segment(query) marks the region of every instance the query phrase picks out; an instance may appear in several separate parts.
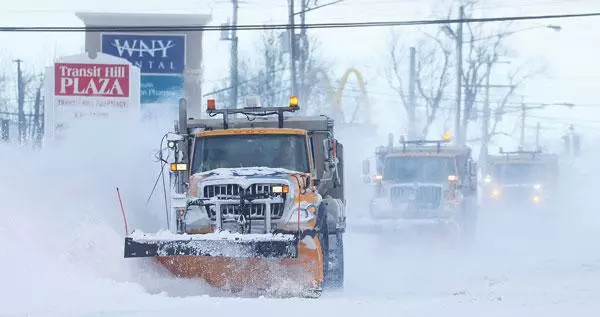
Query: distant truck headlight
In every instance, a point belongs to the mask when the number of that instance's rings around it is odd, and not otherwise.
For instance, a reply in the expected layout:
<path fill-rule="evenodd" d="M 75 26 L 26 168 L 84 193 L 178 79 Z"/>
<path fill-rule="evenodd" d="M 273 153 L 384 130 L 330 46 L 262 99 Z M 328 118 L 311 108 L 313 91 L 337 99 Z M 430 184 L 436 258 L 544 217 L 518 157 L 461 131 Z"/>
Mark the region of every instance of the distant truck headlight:
<path fill-rule="evenodd" d="M 491 197 L 495 199 L 499 199 L 501 195 L 501 193 L 500 189 L 496 188 L 492 189 L 491 193 Z"/>
<path fill-rule="evenodd" d="M 492 179 L 490 175 L 486 175 L 484 179 L 484 183 L 486 184 L 490 184 L 492 181 Z"/>

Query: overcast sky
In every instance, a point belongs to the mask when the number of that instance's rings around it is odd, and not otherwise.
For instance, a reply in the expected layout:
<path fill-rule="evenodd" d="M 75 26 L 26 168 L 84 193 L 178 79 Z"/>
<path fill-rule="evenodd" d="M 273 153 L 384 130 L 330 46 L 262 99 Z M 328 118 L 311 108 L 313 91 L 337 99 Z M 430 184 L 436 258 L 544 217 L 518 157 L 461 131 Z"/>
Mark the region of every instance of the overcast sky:
<path fill-rule="evenodd" d="M 533 58 L 546 61 L 550 66 L 546 78 L 532 81 L 518 93 L 528 102 L 567 102 L 577 104 L 572 111 L 558 107 L 532 113 L 532 125 L 540 119 L 545 126 L 563 129 L 568 119 L 582 127 L 592 128 L 600 133 L 600 47 L 598 40 L 600 17 L 514 23 L 512 29 L 516 30 L 548 24 L 560 25 L 563 31 L 557 32 L 542 28 L 517 33 L 510 37 L 509 45 L 520 56 L 507 58 L 515 65 L 521 60 Z M 75 11 L 164 12 L 212 13 L 212 25 L 224 23 L 231 14 L 231 2 L 226 0 L 199 1 L 189 0 L 160 1 L 156 0 L 105 0 L 101 1 L 79 0 L 19 0 L 4 4 L 0 16 L 0 24 L 7 26 L 82 26 L 81 22 L 73 15 Z M 386 28 L 346 29 L 310 30 L 321 41 L 324 54 L 336 62 L 335 80 L 349 67 L 355 67 L 361 71 L 369 83 L 369 92 L 378 109 L 398 107 L 395 96 L 381 76 L 390 30 Z M 444 14 L 446 8 L 433 0 L 346 0 L 338 4 L 307 13 L 308 23 L 428 19 Z M 50 63 L 55 56 L 80 53 L 84 42 L 83 34 L 77 33 L 47 34 L 2 33 L 1 55 L 11 57 L 2 59 L 3 67 L 14 67 L 10 61 L 17 56 L 24 60 L 26 67 L 40 69 Z M 524 15 L 536 15 L 600 11 L 600 3 L 596 0 L 488 0 L 483 3 L 475 14 L 488 17 Z M 287 0 L 240 0 L 239 24 L 287 23 Z M 204 45 L 205 91 L 212 89 L 213 84 L 228 76 L 228 61 L 229 43 L 219 41 L 219 32 L 212 32 L 206 35 Z M 245 31 L 239 33 L 241 53 L 251 53 L 259 35 L 257 31 Z M 505 84 L 502 74 L 511 65 L 498 65 L 494 84 Z M 402 27 L 402 33 L 408 40 L 419 31 L 413 27 Z M 492 92 L 492 98 L 502 93 Z"/>

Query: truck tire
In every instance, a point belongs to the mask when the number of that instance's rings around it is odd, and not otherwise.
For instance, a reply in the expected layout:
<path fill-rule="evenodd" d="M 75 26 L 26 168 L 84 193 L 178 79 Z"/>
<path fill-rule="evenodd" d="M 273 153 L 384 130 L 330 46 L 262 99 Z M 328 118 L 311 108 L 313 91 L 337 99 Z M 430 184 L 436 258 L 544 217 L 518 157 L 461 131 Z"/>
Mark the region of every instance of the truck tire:
<path fill-rule="evenodd" d="M 463 241 L 469 244 L 473 243 L 476 238 L 477 228 L 477 211 L 473 202 L 469 200 L 467 200 L 462 203 L 461 210 L 460 224 L 461 230 L 461 236 Z"/>
<path fill-rule="evenodd" d="M 331 288 L 336 289 L 342 289 L 344 285 L 344 254 L 343 233 L 338 232 L 329 235 L 329 254 L 330 258 L 329 262 L 328 283 L 327 285 Z"/>
<path fill-rule="evenodd" d="M 342 233 L 338 232 L 331 233 L 328 227 L 326 210 L 324 206 L 320 206 L 317 220 L 318 228 L 319 228 L 318 235 L 322 250 L 323 258 L 323 262 L 324 288 L 332 288 L 334 289 L 343 287 L 344 277 L 344 265 L 343 242 L 343 237 Z"/>
<path fill-rule="evenodd" d="M 327 287 L 328 277 L 329 249 L 329 236 L 327 220 L 327 212 L 324 205 L 320 205 L 318 209 L 317 222 L 317 234 L 321 248 L 323 260 L 322 263 L 323 276 L 324 278 L 323 283 L 323 287 Z"/>

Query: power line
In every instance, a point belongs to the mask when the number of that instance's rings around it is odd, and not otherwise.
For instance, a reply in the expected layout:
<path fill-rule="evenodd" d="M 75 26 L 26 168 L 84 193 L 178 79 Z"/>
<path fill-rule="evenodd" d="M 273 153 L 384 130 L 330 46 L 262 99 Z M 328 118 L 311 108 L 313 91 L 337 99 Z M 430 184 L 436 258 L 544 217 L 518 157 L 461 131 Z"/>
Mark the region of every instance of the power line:
<path fill-rule="evenodd" d="M 43 26 L 29 27 L 0 27 L 0 32 L 136 32 L 201 31 L 244 30 L 283 30 L 295 28 L 296 27 L 289 24 L 266 24 L 262 25 L 254 24 L 252 25 L 222 26 L 208 26 L 204 25 L 188 26 L 183 25 L 179 26 L 96 26 L 74 27 L 47 27 Z M 487 18 L 442 19 L 422 20 L 389 21 L 355 22 L 327 23 L 321 23 L 305 24 L 305 28 L 316 29 L 349 28 L 381 27 L 400 26 L 433 25 L 463 23 L 477 23 L 532 20 L 557 19 L 579 18 L 586 17 L 595 17 L 600 16 L 600 12 L 592 12 L 590 13 L 548 15 L 510 16 Z"/>

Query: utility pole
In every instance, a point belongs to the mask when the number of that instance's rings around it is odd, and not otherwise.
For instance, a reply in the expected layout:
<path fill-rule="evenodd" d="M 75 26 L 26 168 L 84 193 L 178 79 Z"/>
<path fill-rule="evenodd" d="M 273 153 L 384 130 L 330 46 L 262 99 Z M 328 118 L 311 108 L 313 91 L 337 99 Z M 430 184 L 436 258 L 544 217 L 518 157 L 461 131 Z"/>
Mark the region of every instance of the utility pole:
<path fill-rule="evenodd" d="M 24 108 L 24 91 L 21 64 L 23 62 L 20 58 L 13 61 L 17 64 L 17 89 L 18 99 L 17 97 L 18 103 L 18 120 L 19 140 L 19 144 L 23 144 L 26 131 L 25 132 L 26 126 Z"/>
<path fill-rule="evenodd" d="M 345 0 L 336 0 L 322 4 L 317 5 L 316 0 L 314 6 L 309 7 L 310 0 L 300 0 L 300 11 L 296 12 L 293 0 L 290 0 L 289 20 L 293 30 L 294 30 L 295 22 L 294 17 L 299 14 L 300 18 L 300 33 L 297 37 L 294 32 L 290 32 L 290 56 L 295 57 L 291 63 L 292 83 L 292 91 L 294 95 L 299 95 L 300 98 L 304 98 L 306 104 L 308 100 L 307 92 L 309 84 L 307 82 L 307 78 L 309 74 L 309 63 L 310 45 L 307 34 L 306 21 L 306 13 L 312 11 L 337 4 Z M 298 60 L 298 65 L 294 64 Z"/>
<path fill-rule="evenodd" d="M 232 26 L 231 35 L 231 44 L 230 77 L 230 85 L 232 88 L 231 95 L 231 99 L 230 103 L 229 108 L 237 108 L 238 100 L 238 39 L 237 35 L 238 13 L 238 0 L 232 0 L 233 8 Z"/>
<path fill-rule="evenodd" d="M 293 96 L 297 96 L 298 91 L 296 66 L 297 52 L 296 38 L 295 29 L 295 15 L 294 0 L 289 0 L 289 21 L 290 27 L 289 31 L 290 53 L 290 62 L 291 84 L 291 91 Z"/>
<path fill-rule="evenodd" d="M 482 147 L 480 152 L 481 156 L 478 160 L 485 162 L 487 161 L 489 141 L 490 137 L 489 132 L 490 134 L 489 128 L 491 112 L 490 107 L 490 80 L 491 74 L 492 62 L 491 58 L 488 58 L 487 65 L 487 72 L 485 88 L 485 98 L 483 110 L 482 137 Z M 486 167 L 486 164 L 482 165 Z"/>
<path fill-rule="evenodd" d="M 521 107 L 521 123 L 520 142 L 520 147 L 522 148 L 524 147 L 525 139 L 525 133 L 526 115 L 526 111 L 527 109 L 522 96 Z"/>
<path fill-rule="evenodd" d="M 301 98 L 309 99 L 305 96 L 306 90 L 306 79 L 307 71 L 306 67 L 308 56 L 308 44 L 306 28 L 306 18 L 307 0 L 301 0 L 300 23 L 300 41 L 299 50 L 300 48 L 299 57 L 299 71 L 300 69 L 299 84 L 300 89 L 299 93 Z"/>
<path fill-rule="evenodd" d="M 535 139 L 536 149 L 540 148 L 540 141 L 541 125 L 539 121 L 536 126 L 536 135 Z"/>
<path fill-rule="evenodd" d="M 34 107 L 34 119 L 33 128 L 31 132 L 31 138 L 34 142 L 34 146 L 39 147 L 41 146 L 43 134 L 41 113 L 42 101 L 43 103 L 42 94 L 43 84 L 44 82 L 42 78 L 36 90 L 36 93 Z"/>
<path fill-rule="evenodd" d="M 412 140 L 416 138 L 415 118 L 416 106 L 415 94 L 416 84 L 416 50 L 414 47 L 410 47 L 410 59 L 409 82 L 408 100 L 409 118 L 409 138 Z"/>
<path fill-rule="evenodd" d="M 462 72 L 463 74 L 462 66 L 463 56 L 462 52 L 463 44 L 463 29 L 464 11 L 464 7 L 460 5 L 459 12 L 459 20 L 458 24 L 456 40 L 457 60 L 457 68 L 456 105 L 456 110 L 455 127 L 457 138 L 457 142 L 459 145 L 463 145 L 466 132 L 465 130 L 463 134 L 461 124 L 461 113 L 462 109 L 461 105 L 462 101 Z"/>

